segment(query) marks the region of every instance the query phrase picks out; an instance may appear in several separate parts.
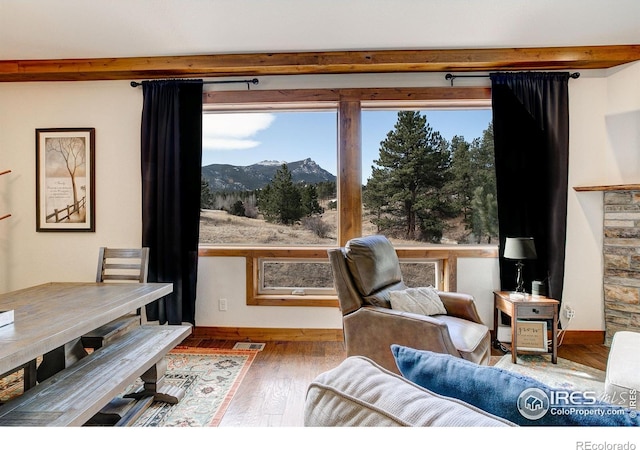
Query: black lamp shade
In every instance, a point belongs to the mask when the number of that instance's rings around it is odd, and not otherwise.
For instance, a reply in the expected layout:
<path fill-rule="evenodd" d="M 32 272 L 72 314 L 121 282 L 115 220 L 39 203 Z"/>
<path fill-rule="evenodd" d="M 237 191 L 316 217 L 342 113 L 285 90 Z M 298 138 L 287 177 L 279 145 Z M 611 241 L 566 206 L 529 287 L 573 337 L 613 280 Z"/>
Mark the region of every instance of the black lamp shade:
<path fill-rule="evenodd" d="M 513 238 L 507 237 L 505 243 L 504 254 L 504 258 L 518 260 L 533 259 L 537 258 L 534 241 L 533 237 L 525 237 Z"/>

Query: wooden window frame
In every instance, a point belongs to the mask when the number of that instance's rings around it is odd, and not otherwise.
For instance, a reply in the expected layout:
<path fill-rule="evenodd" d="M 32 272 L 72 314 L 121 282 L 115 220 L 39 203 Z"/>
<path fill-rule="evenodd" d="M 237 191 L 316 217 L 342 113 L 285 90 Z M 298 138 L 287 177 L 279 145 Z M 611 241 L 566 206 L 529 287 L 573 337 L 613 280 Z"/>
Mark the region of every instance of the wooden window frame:
<path fill-rule="evenodd" d="M 323 264 L 330 270 L 329 262 L 327 258 L 320 259 L 316 258 L 312 259 L 305 259 L 298 256 L 291 258 L 273 258 L 275 257 L 259 258 L 256 261 L 258 266 L 257 285 L 257 291 L 258 295 L 275 295 L 279 296 L 288 295 L 299 297 L 304 296 L 318 296 L 323 299 L 331 296 L 335 297 L 336 293 L 332 282 L 329 286 L 323 287 L 305 287 L 283 286 L 276 286 L 266 287 L 265 282 L 266 272 L 265 265 L 270 263 L 289 264 L 304 264 L 308 263 L 316 265 Z"/>
<path fill-rule="evenodd" d="M 227 91 L 208 91 L 203 94 L 203 110 L 230 111 L 268 109 L 305 109 L 338 107 L 338 160 L 337 195 L 341 213 L 338 217 L 338 232 L 337 245 L 344 246 L 348 240 L 362 234 L 362 168 L 361 145 L 361 111 L 369 107 L 379 107 L 386 102 L 390 108 L 410 106 L 417 109 L 432 108 L 487 107 L 490 103 L 491 93 L 490 88 L 477 87 L 375 88 L 322 89 Z M 294 246 L 280 247 L 270 246 L 200 245 L 199 257 L 218 256 L 243 256 L 246 261 L 246 305 L 273 306 L 339 306 L 336 295 L 260 295 L 258 271 L 261 259 L 296 258 L 311 260 L 318 259 L 326 260 L 328 247 Z M 457 286 L 457 258 L 498 258 L 497 245 L 434 245 L 421 246 L 400 246 L 396 249 L 400 259 L 423 260 L 440 260 L 444 274 L 443 290 L 455 291 Z"/>
<path fill-rule="evenodd" d="M 444 287 L 445 272 L 444 267 L 445 265 L 443 260 L 439 259 L 434 259 L 410 258 L 402 259 L 398 258 L 402 269 L 403 264 L 435 264 L 435 281 L 433 285 L 436 289 L 440 289 Z M 421 286 L 426 286 L 425 284 L 421 284 Z"/>

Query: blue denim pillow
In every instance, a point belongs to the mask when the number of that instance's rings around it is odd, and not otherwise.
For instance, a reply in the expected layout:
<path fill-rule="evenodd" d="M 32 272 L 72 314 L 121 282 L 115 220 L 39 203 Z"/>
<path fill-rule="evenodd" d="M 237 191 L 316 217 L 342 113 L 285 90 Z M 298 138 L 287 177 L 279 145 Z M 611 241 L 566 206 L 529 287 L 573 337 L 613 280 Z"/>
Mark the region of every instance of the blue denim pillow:
<path fill-rule="evenodd" d="M 407 379 L 437 394 L 459 399 L 478 408 L 522 426 L 639 426 L 640 422 L 636 411 L 599 401 L 594 393 L 571 392 L 563 389 L 555 389 L 529 377 L 491 366 L 482 366 L 455 356 L 414 349 L 392 344 L 391 349 L 400 372 Z"/>

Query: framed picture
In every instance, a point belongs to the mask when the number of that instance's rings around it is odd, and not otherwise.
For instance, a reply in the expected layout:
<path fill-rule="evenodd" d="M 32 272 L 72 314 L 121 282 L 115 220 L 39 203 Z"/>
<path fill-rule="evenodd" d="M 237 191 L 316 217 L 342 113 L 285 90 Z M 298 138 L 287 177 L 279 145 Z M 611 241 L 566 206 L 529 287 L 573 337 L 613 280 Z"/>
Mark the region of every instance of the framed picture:
<path fill-rule="evenodd" d="M 529 351 L 548 352 L 547 338 L 547 323 L 544 321 L 518 320 L 516 329 L 517 337 L 517 350 Z"/>
<path fill-rule="evenodd" d="M 52 128 L 48 129 L 36 129 L 36 231 L 95 231 L 95 170 L 94 166 L 95 150 L 95 128 Z"/>

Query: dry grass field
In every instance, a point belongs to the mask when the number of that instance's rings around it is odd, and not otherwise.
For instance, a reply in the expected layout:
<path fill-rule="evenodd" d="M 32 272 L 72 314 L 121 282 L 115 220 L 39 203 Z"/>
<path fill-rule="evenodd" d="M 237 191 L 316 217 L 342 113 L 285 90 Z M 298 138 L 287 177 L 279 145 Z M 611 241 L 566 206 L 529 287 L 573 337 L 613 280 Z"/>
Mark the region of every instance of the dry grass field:
<path fill-rule="evenodd" d="M 322 220 L 328 225 L 329 231 L 327 237 L 321 238 L 301 224 L 292 226 L 270 223 L 264 220 L 235 216 L 221 210 L 201 210 L 200 243 L 216 245 L 263 245 L 284 246 L 299 245 L 337 246 L 337 210 L 327 210 L 322 216 Z M 265 283 L 271 287 L 330 287 L 332 283 L 331 271 L 327 267 L 314 263 L 284 264 L 280 265 L 273 263 L 265 277 Z M 436 285 L 434 266 L 415 263 L 402 263 L 403 277 L 409 286 Z M 460 220 L 451 221 L 448 234 L 450 241 L 455 241 L 453 237 L 464 239 L 467 233 Z M 366 215 L 363 219 L 363 235 L 375 234 L 377 230 Z M 391 238 L 394 245 L 412 244 L 422 244 L 419 242 Z"/>
<path fill-rule="evenodd" d="M 202 210 L 200 224 L 200 244 L 248 244 L 289 245 L 332 245 L 337 243 L 336 233 L 337 215 L 336 211 L 329 211 L 323 215 L 323 220 L 331 225 L 331 231 L 327 238 L 320 238 L 310 230 L 305 229 L 302 225 L 298 224 L 292 226 L 270 223 L 263 220 L 231 215 L 221 210 Z"/>
<path fill-rule="evenodd" d="M 231 215 L 223 210 L 201 210 L 200 231 L 200 244 L 218 244 L 225 245 L 229 244 L 248 245 L 252 244 L 279 245 L 287 246 L 292 245 L 337 245 L 337 211 L 326 209 L 321 218 L 329 227 L 330 231 L 325 238 L 319 237 L 312 231 L 299 224 L 292 226 L 271 223 L 259 218 L 255 219 Z M 460 219 L 450 221 L 447 237 L 442 243 L 464 243 L 468 234 Z M 363 235 L 377 234 L 376 227 L 371 222 L 369 217 L 365 214 L 363 218 Z M 391 238 L 393 244 L 425 244 L 421 242 Z"/>

